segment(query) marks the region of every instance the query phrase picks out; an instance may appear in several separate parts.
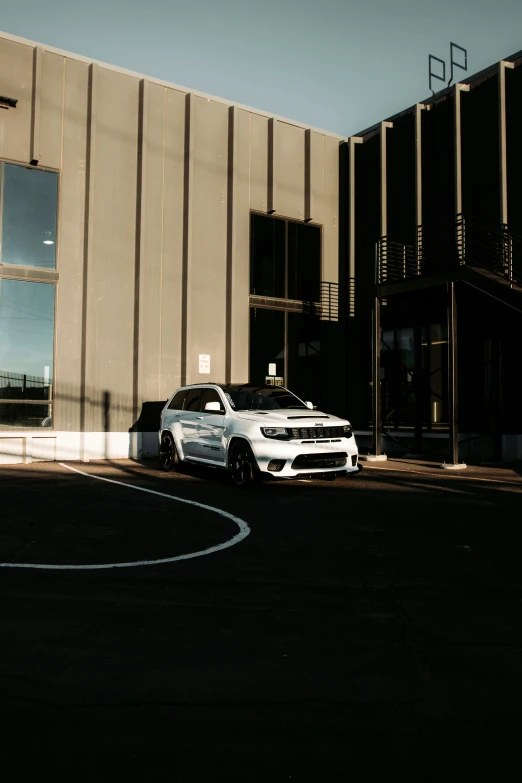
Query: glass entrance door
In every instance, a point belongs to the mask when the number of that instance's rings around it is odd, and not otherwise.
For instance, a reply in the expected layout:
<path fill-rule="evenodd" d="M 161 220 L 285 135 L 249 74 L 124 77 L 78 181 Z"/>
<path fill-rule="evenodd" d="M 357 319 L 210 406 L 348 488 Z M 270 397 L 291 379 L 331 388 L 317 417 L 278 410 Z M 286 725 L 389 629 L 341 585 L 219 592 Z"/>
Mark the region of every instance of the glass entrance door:
<path fill-rule="evenodd" d="M 447 372 L 448 356 L 447 330 L 446 324 L 434 323 L 427 326 L 408 326 L 392 329 L 386 329 L 382 331 L 381 354 L 382 411 L 384 426 L 393 429 L 413 429 L 422 422 L 422 428 L 428 431 L 448 428 L 448 376 Z"/>

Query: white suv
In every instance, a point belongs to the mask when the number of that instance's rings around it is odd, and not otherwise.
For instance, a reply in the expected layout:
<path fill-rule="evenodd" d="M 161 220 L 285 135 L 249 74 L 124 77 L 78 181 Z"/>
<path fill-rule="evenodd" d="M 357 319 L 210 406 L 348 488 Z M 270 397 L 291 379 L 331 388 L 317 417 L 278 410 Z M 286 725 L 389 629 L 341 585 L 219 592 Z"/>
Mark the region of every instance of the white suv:
<path fill-rule="evenodd" d="M 358 472 L 358 450 L 349 421 L 314 410 L 312 404 L 301 400 L 285 388 L 276 386 L 248 384 L 199 384 L 179 388 L 162 410 L 159 435 L 161 468 L 167 471 L 175 468 L 182 462 L 200 463 L 227 469 L 236 486 L 246 486 L 252 479 L 267 476 L 282 478 L 333 477 Z"/>

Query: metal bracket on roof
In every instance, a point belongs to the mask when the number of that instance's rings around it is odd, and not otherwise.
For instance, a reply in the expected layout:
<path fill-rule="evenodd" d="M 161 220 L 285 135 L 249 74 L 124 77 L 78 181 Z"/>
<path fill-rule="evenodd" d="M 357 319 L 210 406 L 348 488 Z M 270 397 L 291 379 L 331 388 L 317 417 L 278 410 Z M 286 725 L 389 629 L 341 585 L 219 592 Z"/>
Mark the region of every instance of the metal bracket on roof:
<path fill-rule="evenodd" d="M 467 50 L 460 46 L 450 41 L 450 79 L 448 83 L 448 87 L 450 86 L 454 76 L 454 66 L 458 67 L 467 72 Z M 464 63 L 463 65 L 454 60 L 454 49 L 458 49 L 459 51 L 464 53 Z"/>
<path fill-rule="evenodd" d="M 448 88 L 450 86 L 454 78 L 454 69 L 457 68 L 467 71 L 467 50 L 459 45 L 458 45 L 450 41 L 450 78 L 447 84 Z M 446 62 L 440 58 L 430 54 L 429 57 L 429 88 L 434 96 L 436 91 L 432 88 L 432 79 L 436 79 L 445 82 L 446 72 Z M 433 61 L 442 64 L 442 75 L 435 73 L 433 69 Z M 460 62 L 455 59 L 456 50 L 464 54 L 464 63 Z"/>
<path fill-rule="evenodd" d="M 446 70 L 446 65 L 445 61 L 435 56 L 430 54 L 429 57 L 429 88 L 433 95 L 437 92 L 432 88 L 432 79 L 434 78 L 439 80 L 445 82 Z M 432 71 L 432 60 L 442 64 L 442 76 L 441 76 Z"/>

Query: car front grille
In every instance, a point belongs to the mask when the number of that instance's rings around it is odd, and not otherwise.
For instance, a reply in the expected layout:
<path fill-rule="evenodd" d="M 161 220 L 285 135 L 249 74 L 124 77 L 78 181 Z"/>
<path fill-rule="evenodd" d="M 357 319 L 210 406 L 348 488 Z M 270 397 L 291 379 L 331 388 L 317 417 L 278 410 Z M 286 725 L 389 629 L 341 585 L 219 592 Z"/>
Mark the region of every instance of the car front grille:
<path fill-rule="evenodd" d="M 347 454 L 344 452 L 332 452 L 330 453 L 301 454 L 296 457 L 292 464 L 292 469 L 298 470 L 344 467 L 347 462 Z"/>
<path fill-rule="evenodd" d="M 345 431 L 343 426 L 332 426 L 330 427 L 311 427 L 305 428 L 301 427 L 289 429 L 292 439 L 307 440 L 314 440 L 338 438 L 344 437 L 348 438 L 352 437 L 352 430 Z"/>

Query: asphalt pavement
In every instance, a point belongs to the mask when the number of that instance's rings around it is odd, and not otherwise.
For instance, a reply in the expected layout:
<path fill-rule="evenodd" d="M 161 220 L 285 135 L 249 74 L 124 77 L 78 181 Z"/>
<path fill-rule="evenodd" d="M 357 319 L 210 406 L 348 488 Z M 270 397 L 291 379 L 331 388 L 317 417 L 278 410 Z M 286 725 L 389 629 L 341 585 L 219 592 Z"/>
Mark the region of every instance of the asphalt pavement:
<path fill-rule="evenodd" d="M 428 463 L 404 461 L 367 465 L 360 474 L 335 481 L 270 482 L 245 491 L 232 487 L 221 472 L 190 467 L 178 474 L 162 474 L 149 462 L 67 463 L 87 476 L 53 462 L 0 468 L 0 681 L 2 778 L 11 781 L 150 781 L 254 783 L 398 780 L 402 782 L 520 781 L 522 766 L 519 738 L 522 728 L 522 477 L 516 468 L 478 467 L 452 474 Z"/>

